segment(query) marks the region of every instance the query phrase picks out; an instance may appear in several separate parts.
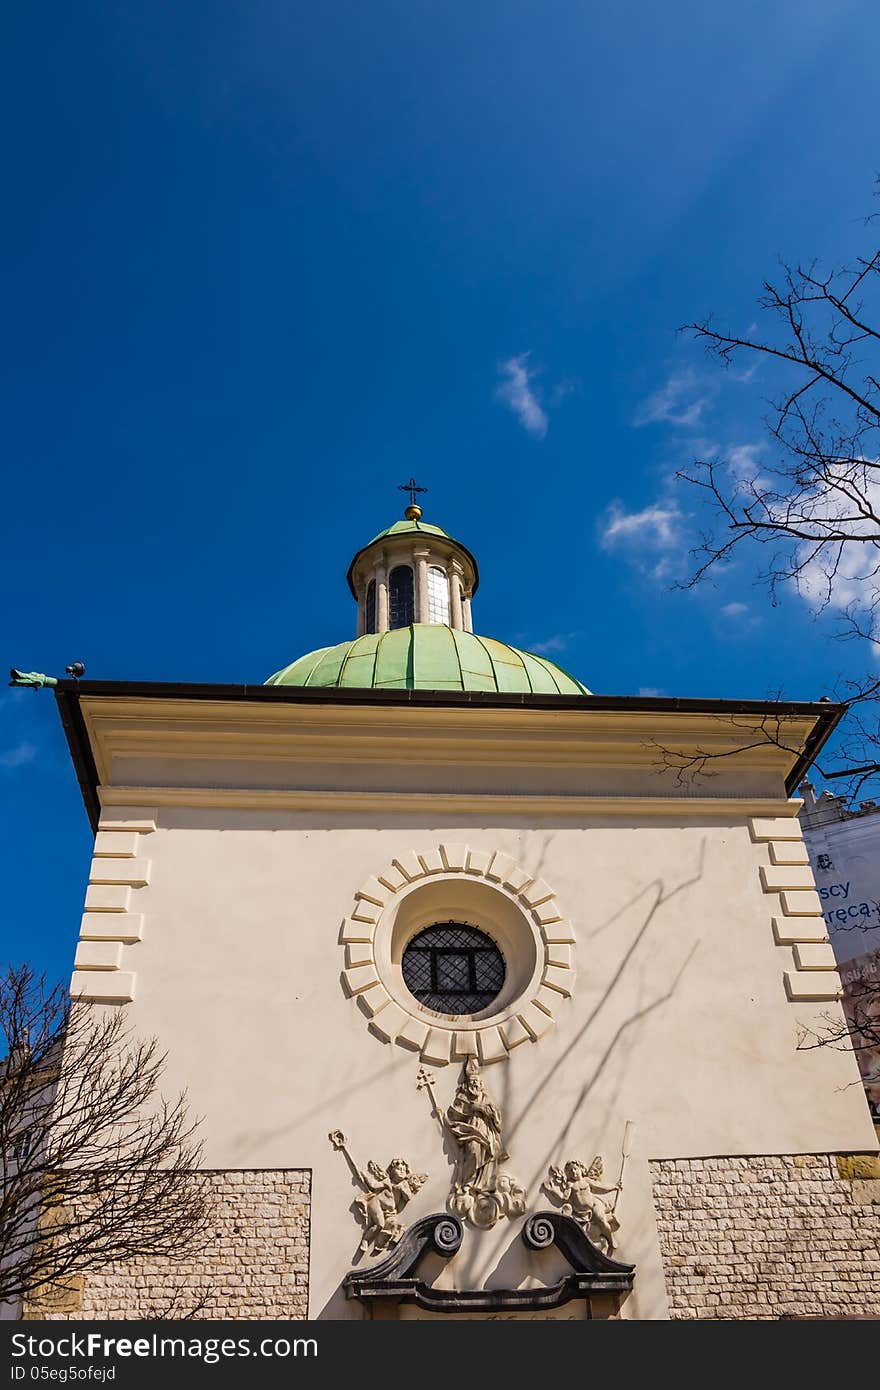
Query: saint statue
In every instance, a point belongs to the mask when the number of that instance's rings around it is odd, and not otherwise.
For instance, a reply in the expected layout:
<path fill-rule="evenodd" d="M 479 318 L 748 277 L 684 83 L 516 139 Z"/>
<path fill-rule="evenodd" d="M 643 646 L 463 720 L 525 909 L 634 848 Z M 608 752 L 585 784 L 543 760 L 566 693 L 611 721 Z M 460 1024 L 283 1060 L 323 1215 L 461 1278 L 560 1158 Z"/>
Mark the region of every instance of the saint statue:
<path fill-rule="evenodd" d="M 438 1116 L 457 1147 L 458 1153 L 447 1207 L 454 1214 L 481 1229 L 491 1229 L 501 1217 L 524 1214 L 527 1195 L 514 1178 L 497 1170 L 508 1157 L 502 1141 L 502 1118 L 500 1110 L 488 1097 L 475 1059 L 471 1056 L 465 1063 L 453 1102 L 442 1116 L 433 1098 L 432 1080 L 422 1069 L 418 1086 L 428 1088 Z"/>
<path fill-rule="evenodd" d="M 454 1192 L 489 1192 L 495 1190 L 498 1165 L 509 1157 L 502 1145 L 500 1110 L 488 1099 L 475 1061 L 471 1057 L 465 1066 L 453 1103 L 446 1112 L 446 1125 L 458 1144 L 459 1152 L 453 1183 Z"/>

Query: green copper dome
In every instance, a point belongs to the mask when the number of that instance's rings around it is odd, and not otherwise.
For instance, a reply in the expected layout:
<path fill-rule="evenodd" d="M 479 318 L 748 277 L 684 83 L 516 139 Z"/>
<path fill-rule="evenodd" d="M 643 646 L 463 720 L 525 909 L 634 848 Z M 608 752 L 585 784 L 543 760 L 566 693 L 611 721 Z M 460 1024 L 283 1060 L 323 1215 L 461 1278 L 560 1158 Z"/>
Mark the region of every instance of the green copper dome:
<path fill-rule="evenodd" d="M 422 522 L 417 519 L 406 519 L 397 521 L 374 537 L 364 549 L 378 541 L 393 536 L 402 535 L 412 533 L 423 533 L 437 535 L 451 540 L 449 533 L 439 526 Z"/>
<path fill-rule="evenodd" d="M 438 624 L 416 624 L 381 633 L 373 633 L 304 655 L 266 680 L 265 685 L 352 688 L 479 691 L 544 694 L 589 695 L 588 689 L 554 663 L 501 642 Z"/>

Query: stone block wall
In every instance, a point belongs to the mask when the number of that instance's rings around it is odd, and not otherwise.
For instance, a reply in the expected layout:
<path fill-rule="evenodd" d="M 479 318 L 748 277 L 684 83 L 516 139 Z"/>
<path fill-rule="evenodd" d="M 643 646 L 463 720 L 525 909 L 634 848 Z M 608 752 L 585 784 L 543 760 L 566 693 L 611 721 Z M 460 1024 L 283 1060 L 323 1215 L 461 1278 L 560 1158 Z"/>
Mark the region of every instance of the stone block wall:
<path fill-rule="evenodd" d="M 68 1289 L 50 1291 L 30 1301 L 24 1317 L 55 1319 L 141 1319 L 164 1318 L 229 1319 L 305 1319 L 308 1313 L 310 1202 L 311 1175 L 308 1170 L 237 1170 L 209 1173 L 215 1196 L 215 1226 L 203 1250 L 180 1261 L 144 1257 L 75 1278 Z"/>
<path fill-rule="evenodd" d="M 811 1155 L 728 1157 L 656 1161 L 651 1164 L 654 1200 L 671 1317 L 675 1319 L 778 1319 L 784 1317 L 880 1317 L 880 1160 L 869 1155 Z"/>

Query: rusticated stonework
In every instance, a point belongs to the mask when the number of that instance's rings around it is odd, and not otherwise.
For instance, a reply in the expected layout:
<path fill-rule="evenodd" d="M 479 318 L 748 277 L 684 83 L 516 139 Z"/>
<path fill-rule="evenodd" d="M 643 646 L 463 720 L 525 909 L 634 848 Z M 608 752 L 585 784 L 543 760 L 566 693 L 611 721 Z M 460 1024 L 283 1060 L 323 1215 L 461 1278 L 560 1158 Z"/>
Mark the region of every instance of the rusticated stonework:
<path fill-rule="evenodd" d="M 850 1174 L 874 1171 L 868 1158 L 862 1168 L 849 1162 L 850 1155 L 816 1154 L 655 1161 L 651 1164 L 654 1201 L 672 1319 L 778 1319 L 784 1317 L 837 1317 L 880 1316 L 880 1180 Z"/>
<path fill-rule="evenodd" d="M 240 1319 L 306 1319 L 308 1303 L 310 1199 L 311 1178 L 309 1170 L 239 1170 L 210 1173 L 216 1200 L 215 1230 L 202 1251 L 181 1261 L 138 1259 L 81 1277 L 65 1297 L 31 1301 L 25 1317 L 55 1319 L 151 1319 L 155 1318 Z"/>

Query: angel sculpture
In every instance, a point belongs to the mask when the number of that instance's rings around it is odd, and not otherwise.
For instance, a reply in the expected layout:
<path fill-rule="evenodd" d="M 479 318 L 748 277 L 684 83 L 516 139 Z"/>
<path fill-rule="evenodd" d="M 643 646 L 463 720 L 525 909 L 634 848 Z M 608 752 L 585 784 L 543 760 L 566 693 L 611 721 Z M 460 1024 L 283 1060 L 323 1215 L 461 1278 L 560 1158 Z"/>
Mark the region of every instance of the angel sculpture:
<path fill-rule="evenodd" d="M 563 1169 L 551 1166 L 548 1171 L 548 1179 L 542 1184 L 546 1193 L 561 1202 L 563 1214 L 572 1216 L 591 1239 L 593 1230 L 598 1232 L 597 1244 L 609 1255 L 615 1248 L 614 1232 L 619 1229 L 619 1222 L 614 1212 L 614 1202 L 609 1203 L 604 1200 L 605 1195 L 622 1191 L 622 1182 L 610 1187 L 602 1184 L 604 1169 L 602 1157 L 597 1155 L 589 1166 L 578 1160 L 567 1161 Z"/>
<path fill-rule="evenodd" d="M 406 1159 L 394 1158 L 385 1168 L 373 1159 L 368 1162 L 365 1170 L 358 1169 L 347 1147 L 347 1141 L 342 1131 L 334 1131 L 328 1136 L 334 1147 L 345 1154 L 353 1174 L 363 1189 L 364 1195 L 356 1198 L 354 1204 L 364 1228 L 364 1233 L 359 1248 L 361 1254 L 379 1254 L 396 1244 L 404 1234 L 405 1228 L 398 1214 L 419 1191 L 427 1180 L 428 1175 L 413 1173 Z"/>

